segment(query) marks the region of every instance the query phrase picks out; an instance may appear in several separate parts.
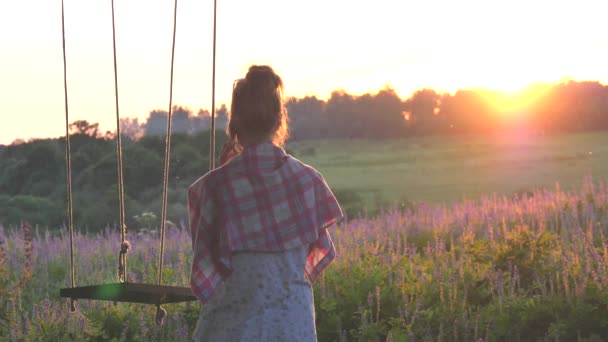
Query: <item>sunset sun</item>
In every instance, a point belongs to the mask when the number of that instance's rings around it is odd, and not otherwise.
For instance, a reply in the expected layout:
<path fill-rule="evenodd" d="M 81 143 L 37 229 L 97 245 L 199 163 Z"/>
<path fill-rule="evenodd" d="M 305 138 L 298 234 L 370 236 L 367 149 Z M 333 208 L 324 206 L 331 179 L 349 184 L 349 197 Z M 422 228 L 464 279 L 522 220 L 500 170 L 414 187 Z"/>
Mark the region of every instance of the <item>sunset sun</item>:
<path fill-rule="evenodd" d="M 489 103 L 494 108 L 497 115 L 508 118 L 510 117 L 514 118 L 524 116 L 530 110 L 530 106 L 534 104 L 538 100 L 547 92 L 550 86 L 546 84 L 529 84 L 527 87 L 511 88 L 506 87 L 495 91 L 486 91 L 485 96 Z"/>

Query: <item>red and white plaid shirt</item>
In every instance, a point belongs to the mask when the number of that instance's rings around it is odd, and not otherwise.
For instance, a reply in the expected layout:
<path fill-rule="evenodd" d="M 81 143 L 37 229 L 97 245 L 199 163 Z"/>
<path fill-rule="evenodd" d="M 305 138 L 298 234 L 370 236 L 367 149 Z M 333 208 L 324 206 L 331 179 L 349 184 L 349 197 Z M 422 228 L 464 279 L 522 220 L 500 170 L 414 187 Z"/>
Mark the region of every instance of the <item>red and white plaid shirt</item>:
<path fill-rule="evenodd" d="M 289 155 L 282 149 L 270 143 L 265 143 L 248 148 L 221 167 L 206 174 L 188 188 L 189 213 L 193 252 L 194 256 L 190 281 L 193 292 L 201 302 L 208 303 L 216 289 L 231 273 L 231 254 L 238 251 L 261 252 L 277 252 L 304 245 L 309 245 L 305 273 L 312 284 L 335 257 L 335 249 L 327 229 L 341 219 L 343 215 L 335 197 L 319 172 Z"/>

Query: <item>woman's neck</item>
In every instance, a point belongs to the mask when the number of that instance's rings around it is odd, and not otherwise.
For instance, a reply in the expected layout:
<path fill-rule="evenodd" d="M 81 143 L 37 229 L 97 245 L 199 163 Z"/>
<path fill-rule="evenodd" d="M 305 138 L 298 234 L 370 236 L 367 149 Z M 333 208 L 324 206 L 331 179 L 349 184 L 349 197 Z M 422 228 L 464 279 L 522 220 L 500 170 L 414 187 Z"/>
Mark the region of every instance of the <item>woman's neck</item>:
<path fill-rule="evenodd" d="M 273 138 L 269 135 L 270 136 L 253 137 L 245 135 L 241 136 L 243 137 L 239 136 L 238 139 L 239 143 L 244 147 L 248 147 L 258 145 L 263 143 L 272 142 Z"/>

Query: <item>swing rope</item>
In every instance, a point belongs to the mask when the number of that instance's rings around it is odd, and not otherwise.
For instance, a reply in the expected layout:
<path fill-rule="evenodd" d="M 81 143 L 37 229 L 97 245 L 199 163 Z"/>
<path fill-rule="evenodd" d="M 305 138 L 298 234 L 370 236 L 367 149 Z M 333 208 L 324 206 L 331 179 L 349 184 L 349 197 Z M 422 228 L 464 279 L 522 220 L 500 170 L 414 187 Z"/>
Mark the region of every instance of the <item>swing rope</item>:
<path fill-rule="evenodd" d="M 71 159 L 69 125 L 68 98 L 67 77 L 66 49 L 65 38 L 65 28 L 64 1 L 62 0 L 61 14 L 62 30 L 63 63 L 64 89 L 65 122 L 66 132 L 66 143 L 65 147 L 66 153 L 66 167 L 67 201 L 68 227 L 70 246 L 70 264 L 71 286 L 73 289 L 75 285 L 74 248 L 73 233 L 73 211 L 72 188 Z M 75 300 L 71 298 L 70 302 L 71 312 L 76 312 Z"/>
<path fill-rule="evenodd" d="M 216 112 L 215 105 L 215 86 L 216 56 L 216 22 L 217 4 L 217 0 L 214 0 L 213 29 L 213 46 L 212 69 L 212 100 L 211 121 L 210 134 L 209 171 L 215 169 L 215 116 Z"/>
<path fill-rule="evenodd" d="M 158 286 L 162 285 L 163 256 L 164 254 L 164 245 L 167 217 L 166 219 L 168 187 L 168 180 L 170 168 L 171 127 L 172 117 L 172 106 L 173 86 L 174 64 L 175 46 L 176 36 L 177 6 L 177 0 L 175 0 L 174 3 L 173 30 L 173 35 L 171 55 L 170 81 L 169 104 L 169 108 L 167 118 L 167 126 L 165 148 L 165 156 L 163 178 L 163 191 L 162 196 L 161 219 L 160 247 L 158 269 Z M 156 323 L 160 325 L 166 315 L 166 311 L 157 303 Z"/>
<path fill-rule="evenodd" d="M 115 98 L 116 124 L 117 163 L 118 171 L 118 189 L 119 211 L 119 225 L 121 232 L 121 242 L 119 255 L 118 278 L 119 282 L 128 282 L 127 267 L 127 254 L 130 244 L 126 239 L 127 229 L 125 222 L 125 215 L 124 192 L 122 146 L 121 141 L 119 108 L 118 81 L 116 43 L 114 5 L 114 0 L 111 1 L 112 17 L 112 30 L 113 46 L 114 68 Z"/>
<path fill-rule="evenodd" d="M 126 238 L 127 228 L 125 223 L 124 188 L 119 106 L 116 43 L 114 0 L 111 2 L 112 16 L 112 30 L 114 65 L 115 98 L 116 114 L 116 138 L 118 177 L 119 217 L 119 221 L 121 232 L 121 247 L 119 257 L 118 277 L 120 282 L 128 283 L 126 255 L 130 245 Z M 165 147 L 165 157 L 163 175 L 163 191 L 162 195 L 160 247 L 158 269 L 158 285 L 162 286 L 162 278 L 164 247 L 167 217 L 168 181 L 170 166 L 171 133 L 173 85 L 177 17 L 177 0 L 174 3 L 173 28 L 173 36 L 171 56 L 169 108 L 167 118 L 167 127 Z M 71 287 L 75 289 L 75 271 L 74 260 L 72 178 L 68 105 L 67 70 L 66 54 L 64 0 L 62 0 L 62 29 L 63 51 L 65 110 L 66 136 L 66 166 L 68 210 L 68 226 L 70 241 L 70 255 Z M 215 168 L 215 77 L 216 43 L 216 10 L 217 2 L 214 0 L 213 51 L 212 98 L 213 114 L 211 118 L 210 169 Z M 160 305 L 157 301 L 156 323 L 161 325 L 167 313 Z M 76 312 L 75 299 L 71 298 L 71 311 Z"/>

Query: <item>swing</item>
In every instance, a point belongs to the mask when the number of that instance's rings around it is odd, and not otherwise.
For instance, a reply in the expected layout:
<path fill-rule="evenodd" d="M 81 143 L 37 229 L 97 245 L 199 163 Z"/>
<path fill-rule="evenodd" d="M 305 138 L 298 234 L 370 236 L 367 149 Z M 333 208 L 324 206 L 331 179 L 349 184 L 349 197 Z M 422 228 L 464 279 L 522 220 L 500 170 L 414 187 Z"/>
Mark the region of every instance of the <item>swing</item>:
<path fill-rule="evenodd" d="M 123 174 L 122 169 L 122 148 L 120 131 L 116 53 L 116 46 L 114 16 L 114 0 L 111 1 L 112 11 L 112 18 L 116 111 L 116 131 L 118 174 L 119 214 L 119 224 L 121 231 L 121 242 L 119 256 L 118 283 L 75 287 L 73 226 L 71 158 L 70 147 L 67 82 L 64 15 L 64 1 L 62 0 L 62 24 L 65 107 L 66 139 L 66 167 L 68 207 L 67 209 L 70 246 L 71 287 L 60 289 L 60 297 L 70 298 L 71 312 L 76 312 L 75 301 L 79 299 L 148 304 L 157 305 L 156 323 L 161 325 L 167 312 L 159 305 L 163 304 L 183 302 L 197 300 L 189 287 L 166 286 L 162 284 L 162 273 L 166 217 L 167 195 L 170 153 L 174 54 L 175 49 L 177 0 L 174 5 L 172 50 L 170 84 L 169 106 L 165 150 L 161 220 L 160 247 L 158 269 L 158 284 L 129 283 L 127 276 L 127 260 L 126 255 L 130 245 L 126 238 Z M 215 113 L 215 72 L 216 40 L 216 0 L 214 0 L 212 94 L 212 108 Z M 215 169 L 215 115 L 211 115 L 210 150 L 210 170 Z"/>

